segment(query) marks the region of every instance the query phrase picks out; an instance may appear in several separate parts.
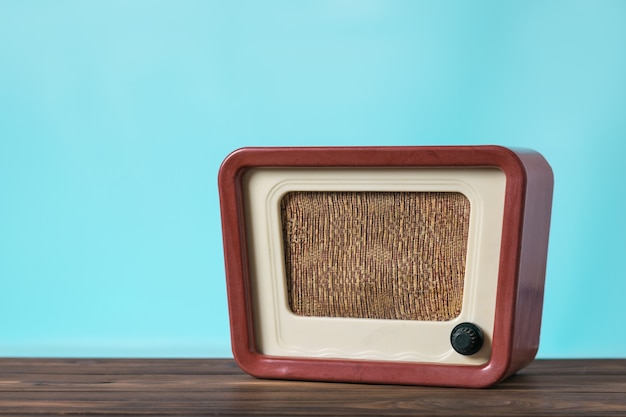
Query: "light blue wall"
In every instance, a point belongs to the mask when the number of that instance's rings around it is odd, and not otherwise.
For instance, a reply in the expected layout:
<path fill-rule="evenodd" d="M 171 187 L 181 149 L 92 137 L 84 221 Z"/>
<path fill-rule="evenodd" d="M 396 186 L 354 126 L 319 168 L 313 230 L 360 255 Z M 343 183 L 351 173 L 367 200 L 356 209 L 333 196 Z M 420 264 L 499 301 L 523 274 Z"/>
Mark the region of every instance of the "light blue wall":
<path fill-rule="evenodd" d="M 219 164 L 232 149 L 252 145 L 366 145 L 493 144 L 529 147 L 542 152 L 554 167 L 556 187 L 540 357 L 626 357 L 626 332 L 621 331 L 626 290 L 625 246 L 626 36 L 626 1 L 218 1 L 0 1 L 0 356 L 230 356 L 230 352 L 216 177 Z"/>

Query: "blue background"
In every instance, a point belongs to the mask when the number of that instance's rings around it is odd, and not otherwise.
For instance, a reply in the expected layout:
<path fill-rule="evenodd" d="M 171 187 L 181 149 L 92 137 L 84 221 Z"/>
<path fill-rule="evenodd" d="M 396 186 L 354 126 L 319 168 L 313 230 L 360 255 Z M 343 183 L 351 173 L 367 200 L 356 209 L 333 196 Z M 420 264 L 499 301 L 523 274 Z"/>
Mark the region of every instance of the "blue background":
<path fill-rule="evenodd" d="M 544 154 L 554 168 L 556 183 L 540 357 L 626 357 L 626 332 L 621 331 L 626 289 L 625 249 L 626 33 L 626 1 L 231 1 L 107 1 L 0 1 L 0 356 L 154 356 L 187 357 L 230 356 L 229 334 L 216 178 L 219 165 L 230 151 L 241 146 L 498 144 L 533 148 Z"/>

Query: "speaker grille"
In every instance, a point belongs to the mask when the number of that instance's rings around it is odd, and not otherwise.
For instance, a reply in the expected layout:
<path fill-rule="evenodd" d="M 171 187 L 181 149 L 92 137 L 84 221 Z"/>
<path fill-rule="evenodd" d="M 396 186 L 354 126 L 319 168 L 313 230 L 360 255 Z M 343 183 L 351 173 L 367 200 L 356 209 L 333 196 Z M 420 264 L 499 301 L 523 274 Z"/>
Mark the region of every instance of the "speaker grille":
<path fill-rule="evenodd" d="M 286 193 L 281 202 L 281 209 L 286 275 L 289 306 L 295 314 L 305 316 L 440 321 L 453 319 L 460 314 L 462 304 L 470 210 L 469 200 L 462 193 L 450 192 L 297 192 Z"/>

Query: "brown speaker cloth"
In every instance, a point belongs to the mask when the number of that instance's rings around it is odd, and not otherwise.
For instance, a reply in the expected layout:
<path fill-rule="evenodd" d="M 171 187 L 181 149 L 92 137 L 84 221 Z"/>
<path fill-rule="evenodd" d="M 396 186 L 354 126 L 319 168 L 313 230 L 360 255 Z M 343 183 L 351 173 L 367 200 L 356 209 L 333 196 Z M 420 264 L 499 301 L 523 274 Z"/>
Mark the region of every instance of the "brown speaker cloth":
<path fill-rule="evenodd" d="M 281 201 L 281 211 L 289 307 L 295 314 L 305 316 L 442 321 L 453 319 L 461 314 L 470 210 L 469 200 L 462 193 L 450 192 L 297 192 L 288 193 Z"/>

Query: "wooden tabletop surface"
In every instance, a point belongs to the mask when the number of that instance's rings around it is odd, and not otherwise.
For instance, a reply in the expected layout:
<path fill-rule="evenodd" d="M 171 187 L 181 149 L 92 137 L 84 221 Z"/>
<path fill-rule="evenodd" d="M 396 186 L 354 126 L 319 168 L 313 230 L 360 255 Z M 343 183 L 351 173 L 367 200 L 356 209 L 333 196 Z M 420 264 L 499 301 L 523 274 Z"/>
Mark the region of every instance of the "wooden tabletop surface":
<path fill-rule="evenodd" d="M 245 375 L 231 359 L 6 359 L 0 359 L 0 414 L 13 416 L 77 414 L 88 415 L 222 415 L 359 416 L 380 415 L 521 416 L 559 415 L 566 416 L 626 415 L 626 359 L 612 360 L 539 360 L 506 381 L 490 389 L 467 389 L 261 380 Z"/>

